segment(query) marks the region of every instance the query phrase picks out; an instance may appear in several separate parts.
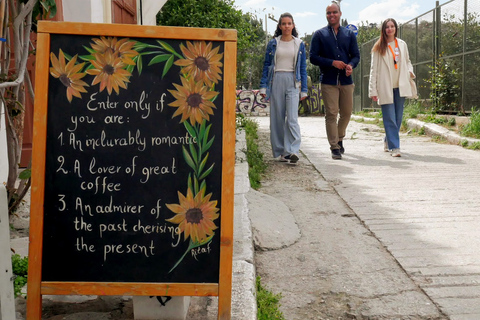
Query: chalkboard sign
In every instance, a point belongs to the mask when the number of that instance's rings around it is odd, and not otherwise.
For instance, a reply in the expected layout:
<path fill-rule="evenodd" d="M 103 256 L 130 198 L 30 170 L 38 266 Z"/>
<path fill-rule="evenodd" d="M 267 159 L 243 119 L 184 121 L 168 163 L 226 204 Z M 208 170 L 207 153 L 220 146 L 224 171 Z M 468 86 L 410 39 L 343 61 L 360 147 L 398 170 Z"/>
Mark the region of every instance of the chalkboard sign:
<path fill-rule="evenodd" d="M 34 136 L 34 151 L 30 243 L 29 295 L 56 294 L 208 295 L 230 296 L 231 284 L 231 267 L 233 228 L 233 193 L 236 31 L 231 30 L 40 22 L 38 39 Z M 219 303 L 219 320 L 229 311 L 229 301 Z M 38 309 L 38 302 L 32 303 L 31 309 Z"/>

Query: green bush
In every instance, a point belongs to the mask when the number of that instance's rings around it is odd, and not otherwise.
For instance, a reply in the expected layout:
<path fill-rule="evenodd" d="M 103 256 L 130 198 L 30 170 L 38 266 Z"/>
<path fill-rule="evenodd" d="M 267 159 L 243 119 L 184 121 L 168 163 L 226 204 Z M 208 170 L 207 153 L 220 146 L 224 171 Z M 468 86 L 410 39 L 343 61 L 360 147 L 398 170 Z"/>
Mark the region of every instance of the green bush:
<path fill-rule="evenodd" d="M 14 254 L 11 258 L 12 262 L 12 270 L 14 277 L 14 291 L 15 297 L 21 296 L 21 289 L 27 284 L 28 264 L 28 257 L 22 257 L 18 254 Z"/>
<path fill-rule="evenodd" d="M 245 130 L 247 150 L 245 150 L 248 164 L 249 166 L 249 176 L 250 184 L 253 189 L 258 189 L 261 185 L 261 176 L 266 170 L 267 166 L 263 159 L 263 155 L 259 149 L 257 142 L 258 138 L 257 130 L 259 125 L 254 121 L 245 117 L 243 114 L 237 114 L 237 128 L 241 128 Z"/>
<path fill-rule="evenodd" d="M 424 81 L 430 84 L 430 98 L 433 104 L 431 112 L 436 113 L 440 111 L 452 111 L 463 112 L 462 107 L 458 104 L 458 100 L 461 95 L 461 88 L 459 85 L 461 76 L 460 69 L 453 60 L 443 59 L 441 55 L 434 65 L 430 65 L 429 78 Z"/>

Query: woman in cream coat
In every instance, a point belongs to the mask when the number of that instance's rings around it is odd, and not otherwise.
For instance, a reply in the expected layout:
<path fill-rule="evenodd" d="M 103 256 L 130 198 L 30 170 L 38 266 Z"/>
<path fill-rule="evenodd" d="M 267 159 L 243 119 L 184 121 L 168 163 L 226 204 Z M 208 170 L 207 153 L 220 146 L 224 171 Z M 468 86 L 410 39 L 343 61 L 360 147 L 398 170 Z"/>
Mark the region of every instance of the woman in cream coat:
<path fill-rule="evenodd" d="M 384 143 L 384 151 L 392 150 L 391 156 L 396 157 L 401 157 L 400 146 L 399 132 L 402 122 L 403 113 L 405 98 L 413 96 L 410 80 L 415 78 L 412 65 L 409 56 L 407 44 L 402 40 L 397 38 L 397 33 L 398 25 L 394 19 L 390 18 L 383 21 L 381 32 L 381 36 L 372 49 L 372 54 L 369 87 L 369 96 L 381 106 L 386 136 Z"/>

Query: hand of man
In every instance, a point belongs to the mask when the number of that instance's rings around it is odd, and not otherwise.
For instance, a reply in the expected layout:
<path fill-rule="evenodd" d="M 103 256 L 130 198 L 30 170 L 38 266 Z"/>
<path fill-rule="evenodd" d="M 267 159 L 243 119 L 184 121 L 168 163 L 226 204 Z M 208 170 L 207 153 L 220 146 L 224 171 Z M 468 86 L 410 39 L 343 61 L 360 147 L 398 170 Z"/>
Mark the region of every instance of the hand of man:
<path fill-rule="evenodd" d="M 334 60 L 332 64 L 335 68 L 343 70 L 347 65 L 347 64 L 340 60 Z"/>
<path fill-rule="evenodd" d="M 378 101 L 378 97 L 376 96 L 372 96 L 372 100 L 376 102 Z"/>
<path fill-rule="evenodd" d="M 353 70 L 352 66 L 349 64 L 347 64 L 345 68 L 346 70 L 346 76 L 350 76 L 352 74 Z"/>

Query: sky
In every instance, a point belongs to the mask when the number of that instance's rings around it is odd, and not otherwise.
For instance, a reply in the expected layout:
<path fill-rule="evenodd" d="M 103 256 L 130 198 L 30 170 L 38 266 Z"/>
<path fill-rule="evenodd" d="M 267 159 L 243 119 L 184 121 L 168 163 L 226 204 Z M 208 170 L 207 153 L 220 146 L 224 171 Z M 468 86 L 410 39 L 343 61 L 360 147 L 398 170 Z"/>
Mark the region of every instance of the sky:
<path fill-rule="evenodd" d="M 393 18 L 399 23 L 406 22 L 435 8 L 436 0 L 341 0 L 341 4 L 342 18 L 347 20 L 349 24 L 353 24 L 357 26 L 368 23 L 375 23 L 380 24 L 385 18 Z M 287 12 L 291 13 L 300 36 L 313 33 L 316 30 L 326 25 L 326 7 L 332 2 L 329 0 L 235 0 L 235 6 L 245 12 L 250 12 L 255 14 L 265 22 L 265 14 L 272 14 L 277 21 L 281 13 Z M 267 19 L 267 30 L 271 35 L 275 31 L 276 25 L 274 21 Z M 449 1 L 441 0 L 440 5 Z"/>

